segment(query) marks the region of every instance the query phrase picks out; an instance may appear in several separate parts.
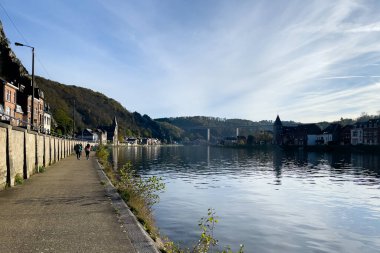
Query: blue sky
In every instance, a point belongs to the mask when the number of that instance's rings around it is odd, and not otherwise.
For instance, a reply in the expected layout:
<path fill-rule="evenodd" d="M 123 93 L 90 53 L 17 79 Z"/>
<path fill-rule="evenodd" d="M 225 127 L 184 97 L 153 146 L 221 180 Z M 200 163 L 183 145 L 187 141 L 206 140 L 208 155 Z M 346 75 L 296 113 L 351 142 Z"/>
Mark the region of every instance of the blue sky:
<path fill-rule="evenodd" d="M 129 110 L 147 114 L 153 118 L 198 115 L 255 120 L 274 119 L 278 113 L 282 119 L 309 122 L 357 117 L 363 112 L 376 115 L 380 108 L 380 1 L 341 1 L 319 0 L 315 1 L 253 0 L 244 1 L 202 0 L 187 1 L 173 0 L 33 0 L 0 0 L 3 6 L 23 36 L 13 26 L 4 10 L 0 8 L 1 21 L 10 42 L 28 43 L 36 48 L 36 74 L 62 83 L 86 87 L 103 93 L 117 100 Z M 27 68 L 31 70 L 31 52 L 26 48 L 12 46 L 13 50 Z"/>

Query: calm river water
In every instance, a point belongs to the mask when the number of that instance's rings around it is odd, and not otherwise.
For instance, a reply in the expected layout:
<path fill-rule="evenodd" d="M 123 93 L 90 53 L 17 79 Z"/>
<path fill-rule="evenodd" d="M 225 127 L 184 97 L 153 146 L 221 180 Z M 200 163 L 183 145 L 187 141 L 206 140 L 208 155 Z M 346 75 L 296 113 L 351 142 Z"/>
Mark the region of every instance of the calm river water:
<path fill-rule="evenodd" d="M 166 191 L 160 195 L 160 203 L 155 206 L 155 218 L 162 234 L 166 235 L 173 240 L 189 247 L 195 244 L 200 233 L 197 225 L 200 218 L 206 216 L 208 208 L 214 208 L 219 221 L 215 229 L 215 236 L 221 245 L 229 245 L 236 251 L 241 243 L 245 245 L 245 252 L 362 252 L 380 252 L 380 155 L 345 153 L 310 153 L 299 151 L 287 152 L 275 149 L 251 150 L 196 146 L 179 146 L 177 147 L 128 147 L 115 149 L 113 153 L 120 166 L 130 160 L 142 176 L 156 175 L 161 176 L 166 184 Z"/>

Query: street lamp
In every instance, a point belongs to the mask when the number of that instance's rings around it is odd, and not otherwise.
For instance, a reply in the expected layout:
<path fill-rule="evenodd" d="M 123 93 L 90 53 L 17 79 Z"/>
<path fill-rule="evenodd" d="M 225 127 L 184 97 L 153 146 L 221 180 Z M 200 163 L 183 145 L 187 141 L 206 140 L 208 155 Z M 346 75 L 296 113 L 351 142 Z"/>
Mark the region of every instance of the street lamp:
<path fill-rule="evenodd" d="M 34 47 L 20 43 L 16 42 L 15 43 L 16 46 L 21 46 L 28 47 L 32 49 L 32 106 L 31 110 L 32 110 L 31 116 L 31 120 L 32 130 L 34 130 L 34 88 L 35 90 L 34 83 Z"/>

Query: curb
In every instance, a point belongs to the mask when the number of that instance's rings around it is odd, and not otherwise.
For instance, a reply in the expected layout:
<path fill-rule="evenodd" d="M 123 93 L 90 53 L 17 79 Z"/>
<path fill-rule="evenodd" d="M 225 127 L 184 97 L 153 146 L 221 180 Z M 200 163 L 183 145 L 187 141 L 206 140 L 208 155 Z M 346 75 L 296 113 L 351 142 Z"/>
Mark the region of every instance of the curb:
<path fill-rule="evenodd" d="M 133 246 L 138 253 L 160 253 L 153 240 L 144 229 L 135 216 L 130 210 L 128 206 L 121 197 L 114 186 L 104 172 L 100 163 L 96 158 L 96 162 L 98 166 L 97 171 L 101 181 L 106 182 L 104 185 L 107 197 L 111 200 L 111 204 L 117 213 L 118 218 L 124 229 L 123 231 L 127 234 Z"/>

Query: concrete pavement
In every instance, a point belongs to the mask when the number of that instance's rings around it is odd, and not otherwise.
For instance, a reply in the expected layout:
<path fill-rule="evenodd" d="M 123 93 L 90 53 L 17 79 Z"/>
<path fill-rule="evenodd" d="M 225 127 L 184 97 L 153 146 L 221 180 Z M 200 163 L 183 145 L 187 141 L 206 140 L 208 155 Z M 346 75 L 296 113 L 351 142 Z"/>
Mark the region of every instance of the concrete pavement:
<path fill-rule="evenodd" d="M 100 171 L 94 156 L 87 160 L 83 157 L 78 161 L 75 156 L 70 156 L 47 168 L 45 172 L 34 176 L 27 180 L 23 184 L 0 192 L 0 252 L 158 252 L 150 246 L 151 242 L 145 243 L 140 240 L 145 240 L 146 236 L 137 229 L 129 210 L 121 211 L 123 218 L 120 214 L 120 210 L 115 211 L 113 206 L 115 201 L 120 205 L 121 201 L 112 189 L 106 189 L 100 182 Z M 124 218 L 130 219 L 132 230 L 127 227 Z M 124 217 L 126 212 L 128 217 Z"/>

